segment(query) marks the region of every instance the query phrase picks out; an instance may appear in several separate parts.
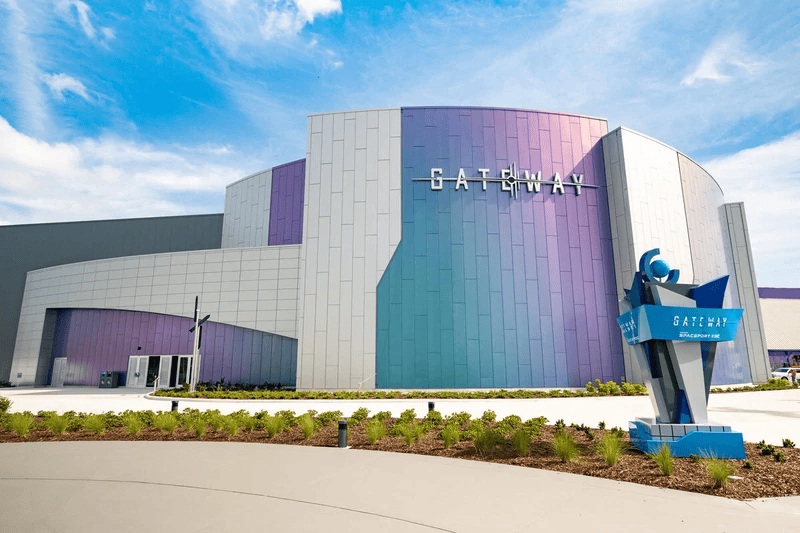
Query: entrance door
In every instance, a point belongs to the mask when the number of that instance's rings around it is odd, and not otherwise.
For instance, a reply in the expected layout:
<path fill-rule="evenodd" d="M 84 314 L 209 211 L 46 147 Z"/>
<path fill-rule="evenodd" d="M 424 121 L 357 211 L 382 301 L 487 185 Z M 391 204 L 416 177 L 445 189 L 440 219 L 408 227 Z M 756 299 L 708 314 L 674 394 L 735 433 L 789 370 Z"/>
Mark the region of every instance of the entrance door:
<path fill-rule="evenodd" d="M 171 367 L 172 356 L 160 356 L 160 363 L 158 383 L 157 388 L 165 389 L 170 387 Z"/>
<path fill-rule="evenodd" d="M 66 375 L 66 367 L 67 357 L 58 357 L 54 359 L 52 376 L 51 381 L 51 386 L 56 387 L 63 387 L 64 382 Z"/>
<path fill-rule="evenodd" d="M 126 378 L 126 387 L 137 388 L 143 388 L 146 386 L 147 374 L 149 360 L 149 356 L 129 356 L 128 368 Z"/>
<path fill-rule="evenodd" d="M 192 362 L 192 356 L 181 355 L 183 356 L 178 356 L 177 381 L 177 385 L 180 386 L 186 384 L 191 376 Z"/>

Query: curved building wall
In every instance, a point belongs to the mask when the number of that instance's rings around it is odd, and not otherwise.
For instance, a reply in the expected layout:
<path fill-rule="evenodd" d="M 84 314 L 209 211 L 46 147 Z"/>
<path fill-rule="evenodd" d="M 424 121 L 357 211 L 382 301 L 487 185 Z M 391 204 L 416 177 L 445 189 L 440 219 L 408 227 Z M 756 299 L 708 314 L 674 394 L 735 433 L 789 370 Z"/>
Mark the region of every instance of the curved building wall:
<path fill-rule="evenodd" d="M 12 368 L 12 375 L 23 374 L 16 381 L 17 385 L 42 384 L 46 378 L 52 345 L 53 315 L 46 310 L 56 308 L 94 308 L 139 311 L 187 317 L 193 317 L 195 296 L 200 296 L 201 313 L 210 314 L 216 322 L 297 338 L 297 306 L 300 245 L 242 249 L 211 250 L 138 256 L 77 263 L 28 272 Z"/>
<path fill-rule="evenodd" d="M 486 108 L 403 108 L 402 239 L 378 286 L 377 386 L 381 388 L 478 387 L 533 387 L 580 386 L 595 378 L 618 380 L 623 368 L 608 216 L 602 148 L 599 142 L 607 127 L 604 120 L 561 114 Z M 511 165 L 550 180 L 557 174 L 570 184 L 572 174 L 583 175 L 583 190 L 567 186 L 562 194 L 552 185 L 542 184 L 540 192 L 528 192 L 524 185 L 516 198 L 501 190 L 501 183 L 472 181 L 457 191 L 453 181 L 445 181 L 438 191 L 429 179 L 436 168 L 446 180 L 453 180 L 462 168 L 467 176 L 478 176 L 480 169 L 489 169 L 486 175 L 496 180 Z"/>
<path fill-rule="evenodd" d="M 740 295 L 753 293 L 755 287 L 748 245 L 742 249 L 748 261 L 740 261 L 736 251 L 736 236 L 742 237 L 741 223 L 733 227 L 719 186 L 708 173 L 695 163 L 669 146 L 641 134 L 619 127 L 602 139 L 609 185 L 609 202 L 619 300 L 624 296 L 623 290 L 631 285 L 640 255 L 653 248 L 660 248 L 660 257 L 681 271 L 679 283 L 704 283 L 725 275 L 730 275 L 724 306 L 745 308 L 745 317 L 735 340 L 718 344 L 713 384 L 736 383 L 766 380 L 766 367 L 760 325 L 760 312 L 756 301 L 751 297 L 744 299 Z M 628 380 L 641 382 L 641 371 L 633 360 L 630 348 L 625 346 L 625 373 Z"/>
<path fill-rule="evenodd" d="M 188 331 L 193 325 L 193 318 L 142 312 L 95 309 L 61 309 L 56 312 L 52 354 L 47 373 L 52 373 L 52 358 L 65 357 L 67 362 L 64 385 L 98 385 L 100 371 L 127 371 L 129 356 L 192 354 L 194 335 Z M 199 381 L 218 381 L 224 377 L 226 381 L 237 383 L 279 383 L 286 386 L 294 386 L 296 370 L 296 339 L 255 330 L 209 321 L 203 325 L 201 350 L 202 360 Z"/>

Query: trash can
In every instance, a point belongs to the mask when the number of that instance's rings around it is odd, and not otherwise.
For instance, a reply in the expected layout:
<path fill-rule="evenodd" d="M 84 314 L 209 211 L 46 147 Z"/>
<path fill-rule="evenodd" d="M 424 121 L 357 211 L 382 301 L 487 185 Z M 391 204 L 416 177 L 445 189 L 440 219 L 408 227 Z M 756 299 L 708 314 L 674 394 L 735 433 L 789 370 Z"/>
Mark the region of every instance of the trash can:
<path fill-rule="evenodd" d="M 117 388 L 119 385 L 119 372 L 111 371 L 104 371 L 100 373 L 100 381 L 99 388 Z"/>

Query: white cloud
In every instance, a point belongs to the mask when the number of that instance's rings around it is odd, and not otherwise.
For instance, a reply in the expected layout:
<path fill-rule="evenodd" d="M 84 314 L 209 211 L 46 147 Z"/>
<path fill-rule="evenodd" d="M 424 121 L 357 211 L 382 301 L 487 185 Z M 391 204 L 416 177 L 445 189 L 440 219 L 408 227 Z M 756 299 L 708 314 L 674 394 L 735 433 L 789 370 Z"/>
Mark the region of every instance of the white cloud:
<path fill-rule="evenodd" d="M 722 186 L 726 202 L 744 202 L 759 286 L 797 287 L 797 266 L 800 262 L 800 247 L 797 242 L 800 231 L 800 216 L 798 212 L 800 201 L 800 130 L 773 142 L 709 161 L 703 165 Z"/>
<path fill-rule="evenodd" d="M 682 86 L 693 86 L 705 82 L 727 83 L 740 75 L 751 77 L 757 74 L 763 65 L 763 63 L 750 58 L 743 50 L 743 39 L 737 35 L 726 35 L 714 41 L 704 53 L 694 71 L 681 81 Z"/>
<path fill-rule="evenodd" d="M 50 74 L 41 76 L 44 82 L 58 99 L 64 101 L 64 92 L 71 92 L 80 96 L 89 102 L 90 99 L 84 84 L 78 80 L 68 75 L 62 73 L 60 74 Z"/>
<path fill-rule="evenodd" d="M 342 12 L 341 0 L 198 0 L 198 10 L 216 40 L 229 55 L 235 55 L 241 46 L 256 46 L 263 43 L 297 35 L 306 25 L 312 24 L 318 18 Z"/>
<path fill-rule="evenodd" d="M 71 19 L 72 15 L 71 8 L 74 7 L 78 22 L 84 33 L 90 40 L 94 41 L 106 46 L 109 41 L 115 39 L 115 33 L 111 28 L 105 27 L 100 27 L 100 32 L 102 38 L 98 36 L 98 33 L 90 18 L 94 16 L 90 6 L 81 0 L 60 0 L 56 5 L 58 11 L 66 18 Z"/>
<path fill-rule="evenodd" d="M 172 215 L 189 213 L 221 211 L 225 186 L 247 174 L 239 165 L 241 157 L 226 147 L 203 145 L 196 147 L 179 147 L 169 150 L 112 137 L 79 140 L 71 143 L 47 143 L 18 132 L 4 118 L 0 118 L 0 220 L 12 220 L 16 223 Z M 202 201 L 191 205 L 174 199 L 181 196 L 197 202 L 198 194 Z M 222 163 L 227 159 L 231 164 Z"/>
<path fill-rule="evenodd" d="M 36 27 L 36 24 L 29 24 L 28 16 L 37 19 L 36 6 L 24 11 L 16 0 L 0 0 L 0 5 L 5 5 L 8 11 L 5 31 L 0 32 L 0 42 L 12 60 L 5 65 L 4 78 L 0 82 L 10 88 L 16 101 L 19 122 L 26 131 L 38 134 L 44 134 L 52 129 L 51 121 L 49 117 L 45 95 L 41 88 L 37 54 L 29 33 L 29 27 Z"/>

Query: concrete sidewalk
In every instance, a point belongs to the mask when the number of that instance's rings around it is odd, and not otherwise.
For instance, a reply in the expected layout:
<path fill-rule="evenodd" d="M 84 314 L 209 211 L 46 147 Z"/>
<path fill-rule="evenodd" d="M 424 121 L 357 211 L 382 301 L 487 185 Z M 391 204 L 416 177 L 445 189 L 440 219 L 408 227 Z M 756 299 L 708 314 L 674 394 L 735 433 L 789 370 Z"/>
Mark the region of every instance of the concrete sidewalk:
<path fill-rule="evenodd" d="M 557 420 L 597 427 L 598 422 L 603 421 L 610 427 L 617 426 L 627 430 L 628 422 L 638 417 L 653 417 L 653 410 L 648 397 L 606 397 L 478 400 L 434 400 L 436 409 L 445 415 L 465 411 L 478 417 L 487 409 L 494 410 L 500 418 L 515 413 L 524 419 L 544 415 L 553 423 Z M 780 445 L 785 437 L 800 443 L 800 389 L 776 391 L 712 394 L 709 401 L 709 417 L 712 422 L 730 426 L 736 431 L 742 432 L 746 441 L 757 442 L 763 439 L 774 445 Z M 88 387 L 66 387 L 62 388 L 12 388 L 0 389 L 0 396 L 5 396 L 12 400 L 11 412 L 28 410 L 35 413 L 41 410 L 52 410 L 61 413 L 68 410 L 95 413 L 110 411 L 139 410 L 169 410 L 172 398 L 150 398 L 146 396 L 153 389 L 103 389 Z M 423 416 L 427 409 L 428 400 L 270 400 L 254 401 L 232 400 L 194 400 L 180 399 L 179 408 L 218 409 L 225 414 L 241 409 L 253 412 L 289 409 L 301 414 L 312 409 L 319 412 L 341 410 L 346 417 L 360 407 L 366 407 L 373 414 L 379 411 L 390 411 L 396 417 L 405 409 L 414 408 L 419 416 Z"/>
<path fill-rule="evenodd" d="M 0 465 L 0 519 L 5 531 L 33 532 L 178 531 L 259 531 L 398 532 L 433 531 L 457 532 L 574 531 L 703 531 L 707 532 L 800 531 L 800 497 L 745 502 L 587 477 L 487 463 L 404 454 L 328 448 L 232 443 L 118 442 L 3 444 Z"/>

